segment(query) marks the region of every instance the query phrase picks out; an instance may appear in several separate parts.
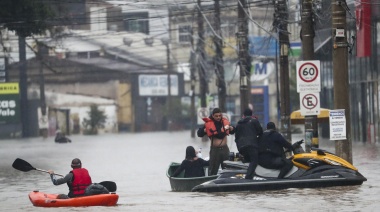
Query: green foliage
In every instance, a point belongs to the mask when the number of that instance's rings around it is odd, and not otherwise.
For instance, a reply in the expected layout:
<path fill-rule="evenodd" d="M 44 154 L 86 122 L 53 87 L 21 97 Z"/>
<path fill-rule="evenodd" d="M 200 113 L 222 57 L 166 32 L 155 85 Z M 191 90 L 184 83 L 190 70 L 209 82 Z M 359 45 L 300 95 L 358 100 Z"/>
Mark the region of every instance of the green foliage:
<path fill-rule="evenodd" d="M 84 130 L 84 134 L 97 134 L 98 132 L 98 128 L 103 128 L 104 126 L 105 120 L 106 122 L 107 117 L 104 113 L 104 111 L 99 110 L 97 105 L 94 104 L 90 106 L 90 110 L 88 113 L 88 115 L 89 119 L 85 118 L 84 119 L 82 123 L 85 129 Z"/>
<path fill-rule="evenodd" d="M 18 35 L 22 37 L 26 37 L 30 36 L 34 34 L 44 34 L 45 30 L 49 29 L 49 21 L 54 17 L 54 13 L 50 6 L 54 1 L 49 4 L 49 1 L 33 0 L 0 0 L 0 24 L 12 31 L 15 31 Z"/>

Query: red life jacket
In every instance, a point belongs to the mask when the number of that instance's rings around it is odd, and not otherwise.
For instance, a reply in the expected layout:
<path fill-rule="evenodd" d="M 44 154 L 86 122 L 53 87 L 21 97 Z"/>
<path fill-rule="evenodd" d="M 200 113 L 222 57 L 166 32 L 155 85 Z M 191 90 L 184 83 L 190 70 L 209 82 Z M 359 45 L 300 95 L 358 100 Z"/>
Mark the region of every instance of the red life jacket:
<path fill-rule="evenodd" d="M 79 169 L 74 169 L 71 171 L 73 174 L 73 181 L 71 185 L 71 190 L 74 196 L 81 195 L 85 193 L 85 189 L 91 184 L 92 184 L 92 181 L 88 171 L 84 168 L 77 168 Z"/>
<path fill-rule="evenodd" d="M 216 127 L 213 120 L 209 118 L 202 118 L 205 122 L 205 126 L 206 132 L 209 138 L 210 137 L 214 135 L 218 134 Z M 229 132 L 229 129 L 225 129 L 225 126 L 230 125 L 229 121 L 227 119 L 223 118 L 222 117 L 223 128 L 222 126 L 221 132 L 225 132 L 228 136 Z"/>

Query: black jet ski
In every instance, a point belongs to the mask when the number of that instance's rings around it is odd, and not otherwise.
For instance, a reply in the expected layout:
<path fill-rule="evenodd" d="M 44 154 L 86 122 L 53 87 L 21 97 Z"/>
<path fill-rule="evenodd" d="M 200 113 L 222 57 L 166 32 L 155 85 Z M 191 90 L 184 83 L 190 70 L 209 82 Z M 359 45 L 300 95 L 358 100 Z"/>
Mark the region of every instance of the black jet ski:
<path fill-rule="evenodd" d="M 258 166 L 255 171 L 257 176 L 250 180 L 245 178 L 246 171 L 248 167 L 249 163 L 244 163 L 240 161 L 225 161 L 224 164 L 227 168 L 222 171 L 217 179 L 209 181 L 194 187 L 191 191 L 206 192 L 219 192 L 242 191 L 276 190 L 290 188 L 305 188 L 326 187 L 337 186 L 360 185 L 367 180 L 354 166 L 345 160 L 331 153 L 321 149 L 313 148 L 310 153 L 305 153 L 301 145 L 303 140 L 293 143 L 294 150 L 294 154 L 291 158 L 294 165 L 292 169 L 287 174 L 284 179 L 278 179 L 279 170 L 269 169 Z"/>

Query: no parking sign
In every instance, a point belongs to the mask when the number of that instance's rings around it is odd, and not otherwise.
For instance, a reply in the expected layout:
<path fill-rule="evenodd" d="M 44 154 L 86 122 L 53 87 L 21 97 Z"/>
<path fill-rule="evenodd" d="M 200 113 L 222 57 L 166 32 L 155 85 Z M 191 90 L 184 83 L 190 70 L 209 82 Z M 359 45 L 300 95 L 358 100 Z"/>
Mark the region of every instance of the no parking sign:
<path fill-rule="evenodd" d="M 319 115 L 320 113 L 320 100 L 319 93 L 307 93 L 301 92 L 300 95 L 300 109 L 301 115 L 306 116 L 315 115 Z"/>

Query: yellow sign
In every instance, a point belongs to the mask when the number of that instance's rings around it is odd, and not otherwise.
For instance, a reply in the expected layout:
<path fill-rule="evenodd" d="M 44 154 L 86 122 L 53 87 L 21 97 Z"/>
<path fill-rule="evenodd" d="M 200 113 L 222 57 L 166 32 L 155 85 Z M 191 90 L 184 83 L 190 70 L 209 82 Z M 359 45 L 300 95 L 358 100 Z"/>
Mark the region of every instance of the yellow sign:
<path fill-rule="evenodd" d="M 19 84 L 17 83 L 0 83 L 0 94 L 19 94 Z"/>
<path fill-rule="evenodd" d="M 300 110 L 295 110 L 297 111 L 293 111 L 290 116 L 291 122 L 291 124 L 304 124 L 305 120 L 305 117 L 302 115 Z M 322 123 L 329 122 L 329 109 L 324 108 L 320 108 L 320 113 L 321 114 L 317 115 L 318 123 Z"/>

